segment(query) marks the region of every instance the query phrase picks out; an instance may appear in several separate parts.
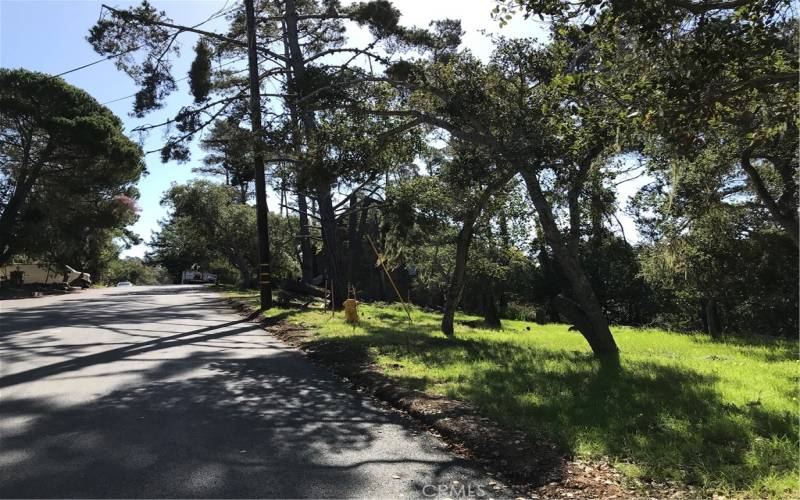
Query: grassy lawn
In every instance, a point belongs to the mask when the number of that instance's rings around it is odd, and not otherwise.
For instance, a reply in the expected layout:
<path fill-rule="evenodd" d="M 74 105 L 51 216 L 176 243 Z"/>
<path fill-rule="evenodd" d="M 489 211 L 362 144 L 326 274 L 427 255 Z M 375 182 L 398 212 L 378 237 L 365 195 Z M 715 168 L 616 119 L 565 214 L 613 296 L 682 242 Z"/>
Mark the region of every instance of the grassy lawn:
<path fill-rule="evenodd" d="M 800 370 L 797 342 L 746 340 L 713 341 L 707 336 L 620 327 L 612 328 L 622 354 L 622 373 L 601 371 L 580 334 L 561 324 L 542 325 L 506 320 L 502 332 L 457 324 L 455 336 L 451 339 L 438 332 L 440 316 L 414 309 L 411 325 L 399 305 L 360 305 L 361 324 L 354 328 L 346 324 L 342 312 L 331 318 L 330 312 L 274 310 L 269 315 L 282 314 L 292 322 L 306 325 L 316 332 L 315 342 L 336 342 L 368 354 L 390 375 L 410 387 L 473 402 L 486 415 L 502 423 L 558 442 L 564 450 L 584 458 L 608 456 L 627 477 L 647 477 L 659 480 L 670 479 L 699 486 L 705 494 L 713 491 L 732 496 L 800 497 L 798 481 L 798 385 Z M 241 298 L 256 301 L 253 293 L 232 291 Z M 479 319 L 460 315 L 457 322 Z"/>

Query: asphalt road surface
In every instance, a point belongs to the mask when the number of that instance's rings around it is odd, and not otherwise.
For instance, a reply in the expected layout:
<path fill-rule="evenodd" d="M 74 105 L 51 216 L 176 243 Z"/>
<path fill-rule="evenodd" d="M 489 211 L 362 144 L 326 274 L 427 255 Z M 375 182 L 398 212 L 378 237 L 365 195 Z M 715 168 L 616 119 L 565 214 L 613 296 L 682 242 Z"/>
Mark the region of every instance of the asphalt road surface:
<path fill-rule="evenodd" d="M 163 497 L 292 498 L 347 497 L 412 498 L 504 495 L 488 486 L 492 479 L 471 463 L 454 456 L 438 439 L 417 430 L 404 418 L 343 385 L 327 371 L 310 363 L 300 352 L 281 343 L 227 308 L 217 295 L 195 286 L 171 286 L 87 290 L 76 294 L 0 302 L 0 497 Z"/>

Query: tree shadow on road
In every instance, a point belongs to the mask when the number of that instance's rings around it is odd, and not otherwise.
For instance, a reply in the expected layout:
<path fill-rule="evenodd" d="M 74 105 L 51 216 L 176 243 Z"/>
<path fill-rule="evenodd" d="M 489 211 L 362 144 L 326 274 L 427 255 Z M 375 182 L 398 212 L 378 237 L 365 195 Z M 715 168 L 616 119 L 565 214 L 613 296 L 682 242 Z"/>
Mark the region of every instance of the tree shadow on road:
<path fill-rule="evenodd" d="M 108 363 L 157 350 L 204 342 L 254 330 L 256 327 L 243 319 L 230 322 L 222 323 L 194 330 L 157 338 L 142 342 L 126 344 L 117 348 L 77 357 L 63 361 L 0 377 L 0 389 L 80 369 L 99 364 Z M 233 329 L 228 328 L 236 325 L 243 325 Z"/>
<path fill-rule="evenodd" d="M 219 297 L 200 296 L 179 304 L 162 304 L 139 300 L 119 294 L 105 294 L 100 296 L 83 298 L 79 301 L 73 300 L 61 300 L 50 302 L 38 307 L 27 307 L 23 309 L 10 308 L 4 311 L 4 316 L 0 331 L 0 341 L 5 342 L 13 336 L 47 328 L 65 328 L 112 324 L 131 324 L 141 322 L 144 316 L 150 322 L 193 320 L 202 320 L 206 311 L 215 309 L 229 311 Z"/>
<path fill-rule="evenodd" d="M 0 372 L 0 388 L 7 387 L 100 364 L 126 359 L 140 354 L 189 344 L 198 345 L 224 340 L 224 349 L 232 349 L 243 342 L 230 337 L 259 331 L 256 325 L 248 324 L 246 319 L 231 321 L 220 320 L 215 311 L 231 312 L 218 298 L 199 296 L 186 303 L 156 306 L 151 302 L 134 303 L 116 298 L 112 294 L 76 302 L 57 301 L 38 308 L 28 308 L 8 311 L 4 316 L 0 334 L 0 356 L 5 363 Z M 94 330 L 90 336 L 64 334 L 59 330 L 83 327 Z M 36 368 L 22 371 L 14 368 L 15 363 L 28 364 L 36 363 Z M 41 364 L 52 358 L 61 360 L 53 363 Z"/>
<path fill-rule="evenodd" d="M 64 408 L 32 399 L 3 400 L 0 415 L 6 424 L 0 451 L 0 497 L 280 497 L 285 498 L 375 496 L 377 474 L 379 488 L 411 487 L 440 482 L 450 473 L 464 474 L 463 462 L 433 449 L 410 457 L 391 445 L 411 438 L 409 429 L 398 425 L 400 417 L 377 409 L 323 371 L 307 366 L 298 352 L 284 351 L 268 358 L 225 360 L 212 363 L 208 375 L 184 380 L 162 380 L 113 392 L 89 403 Z M 397 434 L 387 445 L 387 434 Z"/>

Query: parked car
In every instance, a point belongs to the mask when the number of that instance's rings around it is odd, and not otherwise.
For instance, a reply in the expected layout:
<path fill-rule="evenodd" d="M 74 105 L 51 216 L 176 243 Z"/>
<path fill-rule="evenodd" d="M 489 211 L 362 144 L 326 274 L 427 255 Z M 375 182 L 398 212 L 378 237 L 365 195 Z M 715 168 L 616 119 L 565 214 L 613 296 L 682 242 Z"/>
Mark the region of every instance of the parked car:
<path fill-rule="evenodd" d="M 121 281 L 117 283 L 116 287 L 131 287 L 134 285 L 129 281 Z"/>
<path fill-rule="evenodd" d="M 84 288 L 88 288 L 91 284 L 91 278 L 89 273 L 82 272 L 78 271 L 67 265 L 62 265 L 38 262 L 30 264 L 10 264 L 0 268 L 0 280 L 4 281 L 8 281 L 16 285 L 27 285 L 31 284 L 76 286 Z"/>

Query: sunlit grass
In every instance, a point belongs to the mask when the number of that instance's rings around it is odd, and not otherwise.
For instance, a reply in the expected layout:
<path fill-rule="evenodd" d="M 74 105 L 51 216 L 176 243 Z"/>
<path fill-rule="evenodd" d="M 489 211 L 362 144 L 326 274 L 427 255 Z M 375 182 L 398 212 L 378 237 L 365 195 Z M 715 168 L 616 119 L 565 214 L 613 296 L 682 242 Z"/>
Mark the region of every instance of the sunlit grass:
<path fill-rule="evenodd" d="M 409 387 L 471 401 L 487 416 L 538 437 L 555 440 L 567 451 L 584 458 L 609 456 L 628 477 L 648 477 L 658 480 L 669 479 L 698 486 L 705 494 L 712 491 L 732 496 L 798 497 L 798 416 L 798 383 L 800 371 L 796 341 L 715 341 L 707 336 L 620 327 L 612 329 L 623 356 L 621 373 L 602 371 L 581 335 L 560 324 L 541 325 L 517 321 L 504 321 L 502 331 L 469 327 L 463 324 L 479 318 L 459 315 L 453 339 L 439 333 L 440 316 L 414 309 L 411 324 L 400 306 L 360 305 L 360 325 L 347 325 L 341 312 L 332 317 L 329 311 L 282 312 L 293 322 L 306 325 L 316 332 L 315 342 L 334 342 L 370 355 L 385 372 Z"/>

